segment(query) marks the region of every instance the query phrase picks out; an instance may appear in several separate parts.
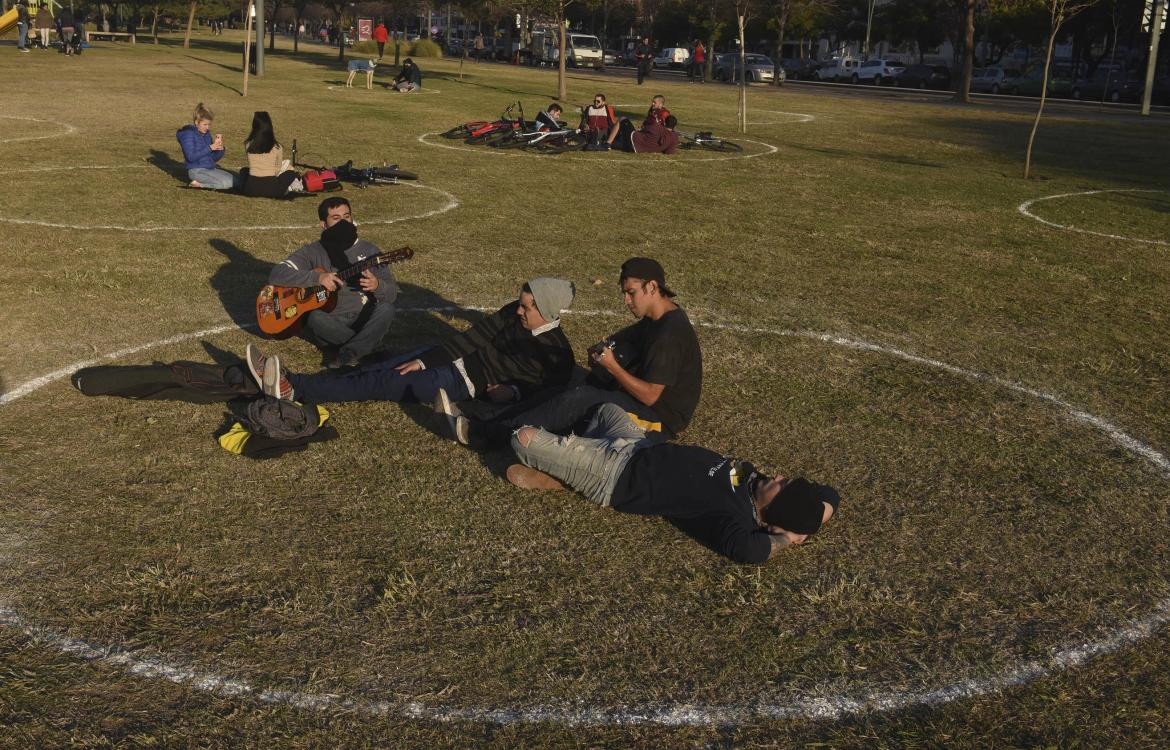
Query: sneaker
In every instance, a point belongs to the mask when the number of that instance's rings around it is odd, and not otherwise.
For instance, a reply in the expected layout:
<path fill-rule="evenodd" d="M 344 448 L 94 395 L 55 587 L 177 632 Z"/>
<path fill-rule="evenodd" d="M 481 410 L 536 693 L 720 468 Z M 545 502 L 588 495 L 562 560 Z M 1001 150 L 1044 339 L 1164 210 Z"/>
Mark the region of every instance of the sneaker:
<path fill-rule="evenodd" d="M 339 353 L 337 359 L 337 364 L 338 368 L 357 367 L 360 363 L 360 358 L 356 353 L 351 350 L 342 349 Z"/>
<path fill-rule="evenodd" d="M 523 489 L 534 490 L 550 490 L 555 491 L 567 489 L 563 483 L 548 474 L 520 464 L 513 464 L 508 467 L 506 474 L 508 481 L 514 485 Z"/>
<path fill-rule="evenodd" d="M 437 391 L 433 404 L 434 412 L 443 417 L 445 425 L 447 436 L 465 446 L 470 446 L 470 424 L 468 419 L 450 399 L 445 390 L 441 388 Z"/>
<path fill-rule="evenodd" d="M 282 400 L 292 401 L 294 397 L 293 387 L 286 377 L 284 369 L 281 365 L 279 356 L 273 356 L 266 364 L 263 373 L 262 389 L 265 394 Z"/>
<path fill-rule="evenodd" d="M 262 386 L 268 357 L 256 347 L 250 343 L 246 346 L 246 359 L 249 370 L 257 385 Z"/>

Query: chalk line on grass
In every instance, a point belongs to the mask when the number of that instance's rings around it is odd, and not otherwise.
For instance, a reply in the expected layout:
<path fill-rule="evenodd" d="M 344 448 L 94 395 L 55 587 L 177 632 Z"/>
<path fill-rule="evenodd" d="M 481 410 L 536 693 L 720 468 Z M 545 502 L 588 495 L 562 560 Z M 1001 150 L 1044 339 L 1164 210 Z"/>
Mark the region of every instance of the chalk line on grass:
<path fill-rule="evenodd" d="M 748 125 L 759 125 L 763 126 L 774 125 L 811 122 L 817 118 L 813 115 L 804 113 L 749 108 L 749 112 L 765 112 L 773 114 L 787 115 L 788 119 L 776 121 L 761 121 L 749 120 Z"/>
<path fill-rule="evenodd" d="M 1164 246 L 1170 246 L 1169 241 L 1137 238 L 1089 230 L 1069 225 L 1061 224 L 1044 219 L 1031 211 L 1033 205 L 1042 202 L 1059 199 L 1108 193 L 1166 193 L 1170 191 L 1155 189 L 1103 189 L 1052 195 L 1028 200 L 1021 203 L 1017 208 L 1020 213 L 1043 224 L 1055 228 L 1100 237 L 1119 240 Z"/>
<path fill-rule="evenodd" d="M 22 142 L 61 137 L 77 132 L 77 128 L 70 124 L 63 122 L 50 119 L 30 117 L 26 116 L 0 115 L 0 120 L 16 120 L 39 123 L 49 123 L 63 127 L 65 130 L 61 132 L 27 136 L 21 136 L 5 138 L 0 138 L 0 144 L 7 143 Z"/>
<path fill-rule="evenodd" d="M 546 722 L 567 726 L 591 726 L 652 724 L 671 726 L 737 725 L 764 719 L 807 719 L 832 720 L 863 713 L 897 711 L 920 706 L 934 706 L 999 692 L 1071 668 L 1145 639 L 1170 622 L 1169 597 L 1155 604 L 1147 614 L 1124 621 L 1095 640 L 1067 643 L 1050 649 L 1047 659 L 1023 661 L 1005 669 L 967 678 L 935 688 L 907 689 L 882 684 L 866 685 L 833 695 L 811 694 L 771 704 L 766 696 L 749 705 L 647 703 L 612 707 L 595 707 L 566 703 L 514 708 L 436 705 L 415 701 L 394 702 L 298 691 L 261 689 L 244 680 L 171 663 L 161 655 L 90 644 L 28 621 L 14 608 L 0 600 L 0 625 L 18 629 L 33 641 L 77 658 L 115 666 L 139 677 L 161 679 L 225 697 L 250 697 L 265 703 L 288 705 L 307 710 L 351 711 L 372 717 L 394 716 L 442 722 L 470 721 L 506 724 Z M 1071 405 L 1054 394 L 1015 382 L 886 346 L 824 332 L 767 328 L 697 320 L 697 326 L 733 332 L 804 338 L 860 351 L 881 354 L 1002 388 L 1056 406 L 1075 422 L 1091 427 L 1170 477 L 1170 459 L 1105 419 Z M 152 349 L 234 329 L 235 325 L 227 324 L 139 345 L 64 367 L 25 383 L 0 397 L 0 406 L 23 397 L 80 368 Z M 480 307 L 406 308 L 400 311 L 425 313 L 496 309 Z M 569 313 L 592 316 L 623 316 L 619 311 L 582 310 Z"/>
<path fill-rule="evenodd" d="M 417 140 L 425 145 L 459 151 L 504 156 L 577 161 L 588 162 L 607 162 L 646 165 L 646 161 L 635 159 L 637 155 L 618 150 L 610 152 L 599 152 L 588 155 L 571 153 L 549 154 L 539 154 L 529 153 L 522 149 L 499 149 L 486 146 L 455 145 L 428 140 L 428 136 L 439 136 L 442 131 L 433 131 L 418 136 Z M 655 161 L 660 164 L 683 164 L 740 159 L 747 159 L 770 155 L 778 152 L 779 148 L 765 142 L 744 138 L 737 138 L 735 142 L 752 143 L 762 146 L 766 149 L 755 153 L 741 153 L 725 156 L 695 158 L 683 157 Z M 704 152 L 702 149 L 694 149 L 688 153 Z"/>
<path fill-rule="evenodd" d="M 83 225 L 60 223 L 26 219 L 17 219 L 0 216 L 0 222 L 13 224 L 84 230 L 100 230 L 151 233 L 169 231 L 239 231 L 319 229 L 319 224 L 215 226 L 144 226 L 104 225 Z M 384 218 L 362 219 L 357 225 L 385 225 L 428 218 L 451 211 L 462 204 L 452 193 L 437 187 L 410 181 L 397 183 L 393 188 L 402 187 L 429 191 L 446 198 L 446 203 L 438 208 L 415 214 Z"/>

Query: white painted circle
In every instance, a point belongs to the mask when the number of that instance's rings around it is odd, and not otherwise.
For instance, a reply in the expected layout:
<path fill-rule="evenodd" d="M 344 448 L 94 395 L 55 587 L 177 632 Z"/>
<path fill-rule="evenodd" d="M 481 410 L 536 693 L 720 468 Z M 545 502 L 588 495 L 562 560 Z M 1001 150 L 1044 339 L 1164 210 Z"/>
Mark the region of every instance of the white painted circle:
<path fill-rule="evenodd" d="M 21 116 L 4 115 L 0 115 L 0 120 L 14 120 L 38 123 L 46 123 L 60 126 L 65 129 L 60 132 L 39 135 L 25 136 L 20 136 L 5 138 L 0 138 L 0 143 L 5 143 L 22 142 L 61 137 L 77 132 L 77 128 L 70 124 L 50 119 Z"/>
<path fill-rule="evenodd" d="M 148 233 L 170 231 L 240 231 L 318 229 L 320 224 L 296 225 L 251 225 L 229 226 L 135 226 L 113 225 L 83 225 L 60 223 L 26 219 L 16 219 L 0 216 L 0 221 L 12 224 L 83 230 L 103 230 Z M 446 202 L 438 208 L 415 214 L 371 219 L 362 219 L 358 225 L 385 225 L 432 217 L 452 210 L 461 205 L 459 200 L 450 192 L 433 186 L 407 181 L 396 183 L 394 188 L 404 187 L 429 191 L 446 198 Z"/>
<path fill-rule="evenodd" d="M 1164 246 L 1170 246 L 1169 241 L 1137 238 L 1105 233 L 1057 223 L 1042 218 L 1030 210 L 1033 205 L 1042 202 L 1067 198 L 1109 193 L 1166 193 L 1170 191 L 1155 189 L 1135 189 L 1106 189 L 1051 195 L 1025 201 L 1016 208 L 1020 213 L 1047 226 L 1068 231 L 1111 239 Z"/>
<path fill-rule="evenodd" d="M 874 686 L 834 695 L 811 695 L 780 704 L 757 703 L 747 707 L 694 704 L 654 704 L 635 707 L 540 706 L 518 709 L 426 705 L 417 701 L 390 702 L 306 692 L 257 688 L 247 681 L 176 665 L 157 657 L 142 656 L 110 646 L 94 645 L 31 623 L 0 600 L 0 624 L 21 630 L 28 638 L 75 657 L 119 667 L 136 676 L 161 679 L 225 697 L 249 696 L 262 702 L 326 711 L 355 711 L 371 717 L 395 716 L 433 721 L 474 721 L 504 724 L 543 722 L 569 726 L 590 726 L 649 723 L 670 726 L 736 725 L 764 719 L 805 718 L 831 720 L 862 713 L 898 711 L 917 706 L 935 706 L 1005 690 L 1078 666 L 1150 636 L 1170 622 L 1170 597 L 1155 604 L 1149 613 L 1121 624 L 1095 641 L 1062 644 L 1049 650 L 1047 659 L 1022 662 L 999 672 L 937 687 L 906 691 Z M 1094 429 L 1170 477 L 1170 459 L 1108 421 L 1069 404 L 1053 394 L 1015 382 L 889 347 L 822 332 L 779 329 L 697 321 L 699 327 L 733 332 L 803 338 L 865 352 L 881 354 L 1008 390 L 1059 408 L 1071 420 Z M 239 328 L 232 323 L 127 348 L 90 360 L 78 362 L 31 380 L 0 396 L 0 405 L 8 404 L 82 368 L 155 348 Z M 449 312 L 462 309 L 492 311 L 486 307 L 402 308 L 401 312 Z M 582 310 L 568 313 L 590 316 L 623 316 L 615 311 Z"/>
<path fill-rule="evenodd" d="M 459 151 L 481 154 L 527 158 L 555 158 L 559 161 L 606 162 L 645 165 L 645 161 L 625 157 L 638 155 L 616 150 L 614 153 L 600 152 L 588 155 L 571 153 L 551 154 L 540 154 L 528 153 L 521 149 L 501 149 L 442 143 L 428 138 L 432 136 L 439 136 L 442 131 L 433 131 L 418 136 L 417 140 L 425 145 Z M 740 159 L 748 159 L 771 155 L 779 151 L 778 147 L 760 141 L 744 138 L 736 138 L 735 142 L 752 143 L 765 147 L 764 151 L 749 154 L 739 153 L 722 156 L 695 158 L 686 157 L 679 159 L 673 158 L 657 162 L 661 164 L 683 164 Z"/>
<path fill-rule="evenodd" d="M 817 118 L 813 115 L 804 113 L 749 108 L 749 113 L 760 112 L 785 116 L 785 119 L 776 120 L 776 119 L 759 121 L 753 120 L 748 121 L 748 125 L 774 125 L 811 122 Z"/>

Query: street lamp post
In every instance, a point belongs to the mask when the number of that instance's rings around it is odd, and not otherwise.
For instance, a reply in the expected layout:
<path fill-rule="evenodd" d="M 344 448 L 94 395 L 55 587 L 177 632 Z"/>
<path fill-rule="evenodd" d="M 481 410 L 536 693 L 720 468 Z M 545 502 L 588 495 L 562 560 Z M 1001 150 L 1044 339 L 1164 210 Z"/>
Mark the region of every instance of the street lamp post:
<path fill-rule="evenodd" d="M 867 21 L 865 37 L 863 45 L 862 55 L 864 59 L 868 59 L 869 55 L 869 47 L 874 9 L 876 0 L 869 0 L 868 5 Z"/>

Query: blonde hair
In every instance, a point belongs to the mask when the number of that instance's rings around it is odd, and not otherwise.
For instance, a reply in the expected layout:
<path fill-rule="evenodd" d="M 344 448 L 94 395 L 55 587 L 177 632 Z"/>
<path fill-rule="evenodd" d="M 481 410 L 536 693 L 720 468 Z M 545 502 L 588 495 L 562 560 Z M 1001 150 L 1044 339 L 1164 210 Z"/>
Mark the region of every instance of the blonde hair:
<path fill-rule="evenodd" d="M 214 119 L 213 113 L 201 102 L 196 105 L 193 114 L 193 122 L 197 122 L 204 119 L 210 121 Z"/>

